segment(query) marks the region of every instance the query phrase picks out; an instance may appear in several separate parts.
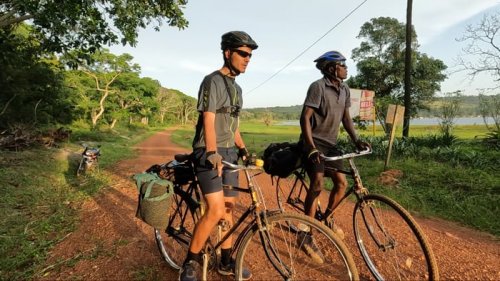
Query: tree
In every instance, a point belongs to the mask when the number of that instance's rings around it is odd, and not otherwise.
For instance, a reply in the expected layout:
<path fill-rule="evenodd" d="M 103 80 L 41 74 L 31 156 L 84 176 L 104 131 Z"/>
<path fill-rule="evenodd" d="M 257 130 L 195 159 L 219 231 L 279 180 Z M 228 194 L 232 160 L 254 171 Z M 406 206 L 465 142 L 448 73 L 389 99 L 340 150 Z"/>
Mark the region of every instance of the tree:
<path fill-rule="evenodd" d="M 446 143 L 449 144 L 455 139 L 452 132 L 455 120 L 460 110 L 460 97 L 462 96 L 460 91 L 449 93 L 445 93 L 445 97 L 443 99 L 440 108 L 439 115 L 440 123 L 439 121 L 440 130 L 442 134 L 443 140 L 446 140 Z"/>
<path fill-rule="evenodd" d="M 497 134 L 500 134 L 500 95 L 486 96 L 480 93 L 479 98 L 479 107 L 480 113 L 488 130 L 491 132 L 497 132 Z M 488 118 L 492 118 L 493 122 L 494 122 L 493 126 L 490 126 L 487 121 Z"/>
<path fill-rule="evenodd" d="M 169 113 L 173 116 L 178 113 L 181 105 L 181 97 L 179 96 L 183 94 L 179 91 L 162 87 L 161 87 L 157 96 L 156 97 L 157 101 L 159 104 L 158 114 L 159 114 L 160 123 L 163 124 L 167 115 Z"/>
<path fill-rule="evenodd" d="M 98 1 L 86 0 L 49 1 L 27 0 L 7 0 L 0 2 L 0 28 L 7 28 L 28 20 L 38 32 L 40 41 L 46 50 L 60 52 L 76 49 L 82 50 L 81 55 L 91 53 L 99 49 L 104 45 L 109 45 L 118 43 L 135 45 L 137 41 L 138 28 L 144 28 L 154 22 L 154 28 L 158 31 L 165 21 L 169 26 L 174 26 L 182 29 L 188 26 L 188 22 L 184 17 L 182 9 L 187 4 L 187 0 L 155 0 L 145 1 L 103 0 Z"/>
<path fill-rule="evenodd" d="M 358 37 L 364 39 L 358 48 L 353 49 L 352 58 L 356 63 L 358 74 L 347 81 L 350 87 L 373 90 L 376 94 L 377 118 L 388 134 L 388 129 L 385 123 L 385 114 L 388 104 L 403 104 L 404 94 L 405 48 L 406 33 L 404 24 L 393 18 L 380 17 L 372 19 L 361 27 Z M 440 91 L 440 84 L 446 77 L 443 72 L 447 68 L 442 61 L 428 56 L 417 51 L 418 47 L 417 36 L 413 29 L 412 36 L 412 55 L 411 76 L 412 80 L 411 105 L 411 111 L 409 116 L 415 116 L 419 109 L 425 108 L 424 103 L 432 98 L 436 91 Z"/>
<path fill-rule="evenodd" d="M 183 125 L 187 124 L 190 120 L 194 120 L 195 112 L 196 114 L 196 101 L 194 98 L 186 96 L 182 96 L 184 97 L 181 97 L 181 101 L 179 109 L 179 119 Z"/>
<path fill-rule="evenodd" d="M 480 101 L 479 105 L 480 109 L 480 113 L 489 132 L 487 134 L 484 140 L 491 148 L 491 144 L 498 149 L 500 149 L 500 95 L 485 96 L 481 94 L 479 97 Z M 487 121 L 487 118 L 492 118 L 495 126 L 490 126 Z"/>
<path fill-rule="evenodd" d="M 266 126 L 270 126 L 272 124 L 273 120 L 273 113 L 269 111 L 265 111 L 262 116 L 262 119 L 264 123 Z"/>
<path fill-rule="evenodd" d="M 479 24 L 475 26 L 469 25 L 466 27 L 465 34 L 456 41 L 463 42 L 468 42 L 468 44 L 462 51 L 462 53 L 458 60 L 459 71 L 467 71 L 472 81 L 477 75 L 484 73 L 491 75 L 496 83 L 495 89 L 500 88 L 500 43 L 498 35 L 500 28 L 500 11 L 492 15 L 485 15 Z"/>
<path fill-rule="evenodd" d="M 0 128 L 9 128 L 13 123 L 34 124 L 67 124 L 72 121 L 72 105 L 66 101 L 69 93 L 63 82 L 63 67 L 54 57 L 46 54 L 41 54 L 38 47 L 39 43 L 32 38 L 33 31 L 28 25 L 20 25 L 15 30 L 7 31 L 0 29 L 0 122 Z"/>
<path fill-rule="evenodd" d="M 125 73 L 134 73 L 138 74 L 140 71 L 140 67 L 136 64 L 132 64 L 133 57 L 128 54 L 124 54 L 117 56 L 111 53 L 106 48 L 93 54 L 92 54 L 90 62 L 82 62 L 79 66 L 79 71 L 80 71 L 93 81 L 93 86 L 81 93 L 92 102 L 89 104 L 90 108 L 90 115 L 93 128 L 96 128 L 98 120 L 101 119 L 106 109 L 105 103 L 109 96 L 118 92 L 118 89 L 112 85 L 119 76 Z M 71 53 L 67 55 L 69 56 L 71 61 L 72 54 Z M 66 61 L 67 57 L 63 57 L 63 61 Z"/>
<path fill-rule="evenodd" d="M 152 78 L 146 77 L 141 78 L 137 72 L 128 72 L 128 73 L 124 73 L 117 78 L 113 87 L 116 91 L 116 94 L 111 96 L 111 99 L 109 104 L 111 121 L 110 128 L 113 128 L 120 119 L 129 118 L 129 121 L 133 115 L 139 115 L 142 117 L 148 118 L 152 112 L 158 112 L 159 104 L 156 100 L 160 87 L 160 83 Z"/>

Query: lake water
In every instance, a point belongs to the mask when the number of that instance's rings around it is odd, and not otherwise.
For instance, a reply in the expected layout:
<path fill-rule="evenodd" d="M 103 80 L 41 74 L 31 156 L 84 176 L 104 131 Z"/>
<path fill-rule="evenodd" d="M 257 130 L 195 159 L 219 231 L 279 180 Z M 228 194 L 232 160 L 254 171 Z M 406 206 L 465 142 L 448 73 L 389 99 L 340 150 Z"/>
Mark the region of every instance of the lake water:
<path fill-rule="evenodd" d="M 454 125 L 484 125 L 483 117 L 461 117 L 454 120 Z M 413 119 L 410 121 L 410 125 L 439 125 L 440 119 L 438 118 L 419 118 L 417 119 Z M 276 125 L 295 126 L 299 126 L 299 120 L 287 120 L 276 123 Z M 494 124 L 493 118 L 487 118 L 488 124 Z"/>

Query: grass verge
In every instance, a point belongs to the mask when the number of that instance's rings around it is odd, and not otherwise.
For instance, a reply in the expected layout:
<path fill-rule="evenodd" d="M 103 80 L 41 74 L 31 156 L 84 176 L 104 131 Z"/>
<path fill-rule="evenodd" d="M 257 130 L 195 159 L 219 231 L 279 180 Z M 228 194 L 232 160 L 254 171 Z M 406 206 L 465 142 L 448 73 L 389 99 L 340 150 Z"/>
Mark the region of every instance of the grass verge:
<path fill-rule="evenodd" d="M 87 199 L 109 183 L 108 179 L 104 173 L 93 174 L 82 179 L 76 179 L 76 169 L 80 154 L 83 150 L 80 144 L 85 143 L 91 145 L 100 144 L 102 153 L 100 164 L 102 170 L 119 160 L 134 156 L 132 145 L 139 142 L 160 129 L 127 128 L 122 130 L 94 132 L 75 129 L 70 142 L 61 145 L 61 148 L 36 148 L 18 152 L 8 151 L 0 151 L 0 194 L 0 266 L 0 280 L 31 280 L 38 274 L 42 273 L 41 265 L 52 247 L 66 238 L 68 234 L 72 232 L 78 224 L 78 212 L 81 204 Z"/>

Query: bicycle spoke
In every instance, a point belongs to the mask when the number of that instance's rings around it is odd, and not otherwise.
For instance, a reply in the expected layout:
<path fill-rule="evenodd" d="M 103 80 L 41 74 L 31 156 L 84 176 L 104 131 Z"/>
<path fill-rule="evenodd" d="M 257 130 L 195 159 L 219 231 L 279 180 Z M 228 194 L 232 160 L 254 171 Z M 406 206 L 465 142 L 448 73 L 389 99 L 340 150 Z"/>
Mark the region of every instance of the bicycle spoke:
<path fill-rule="evenodd" d="M 268 248 L 267 252 L 262 250 L 262 241 L 257 228 L 245 237 L 237 256 L 237 268 L 248 267 L 253 273 L 253 280 L 334 280 L 357 279 L 357 272 L 350 254 L 342 241 L 338 240 L 326 226 L 304 215 L 293 213 L 274 214 L 268 218 L 269 223 L 264 238 Z M 304 232 L 295 229 L 310 229 L 310 235 Z M 262 260 L 268 260 L 267 264 L 262 266 Z M 312 252 L 311 248 L 317 252 Z M 255 264 L 259 265 L 258 269 Z"/>
<path fill-rule="evenodd" d="M 286 178 L 280 178 L 277 182 L 276 193 L 278 205 L 281 211 L 287 211 L 304 212 L 304 206 L 305 198 L 307 193 L 306 184 L 303 179 L 299 178 L 294 172 L 293 174 Z"/>

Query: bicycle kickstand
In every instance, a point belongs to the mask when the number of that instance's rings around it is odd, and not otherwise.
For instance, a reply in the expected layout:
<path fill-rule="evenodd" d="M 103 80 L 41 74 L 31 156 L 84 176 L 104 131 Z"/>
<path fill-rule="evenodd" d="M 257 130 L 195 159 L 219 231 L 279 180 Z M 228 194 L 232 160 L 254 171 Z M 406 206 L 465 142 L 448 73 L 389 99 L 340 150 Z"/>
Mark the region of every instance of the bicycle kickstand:
<path fill-rule="evenodd" d="M 205 253 L 202 255 L 203 261 L 202 278 L 203 281 L 206 281 L 207 279 L 208 264 L 209 258 L 207 253 Z"/>

